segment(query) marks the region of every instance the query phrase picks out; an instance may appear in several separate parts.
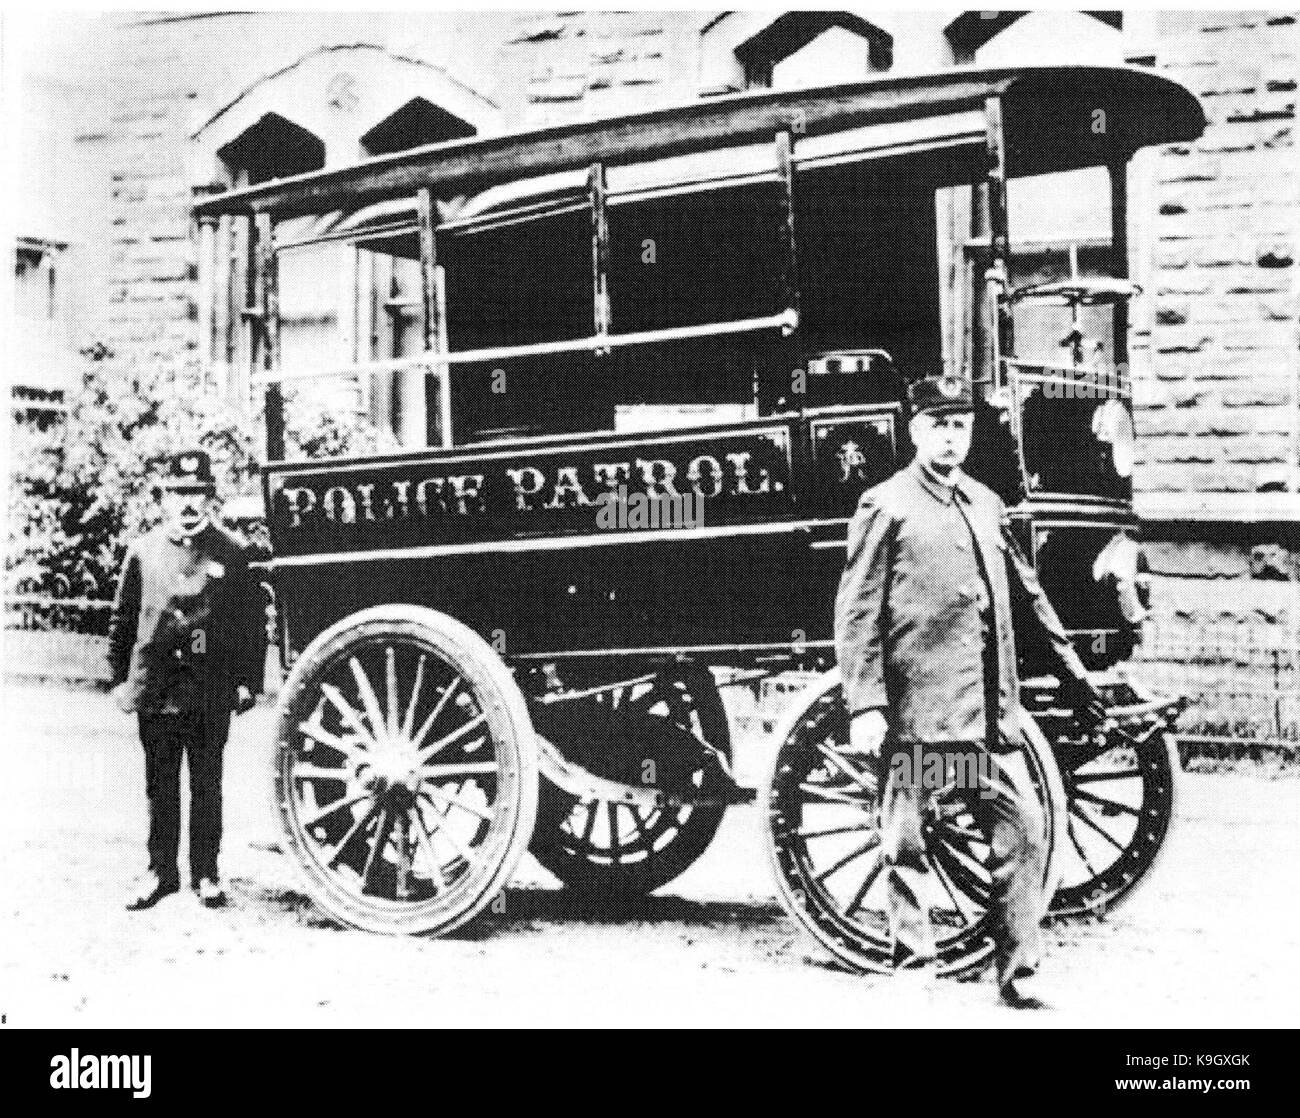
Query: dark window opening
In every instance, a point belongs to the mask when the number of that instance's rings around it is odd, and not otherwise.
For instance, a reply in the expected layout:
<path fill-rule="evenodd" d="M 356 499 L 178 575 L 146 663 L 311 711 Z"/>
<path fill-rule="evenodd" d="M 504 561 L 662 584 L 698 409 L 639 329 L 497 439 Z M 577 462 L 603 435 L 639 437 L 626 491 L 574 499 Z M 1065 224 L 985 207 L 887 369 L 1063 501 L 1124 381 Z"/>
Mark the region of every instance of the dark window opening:
<path fill-rule="evenodd" d="M 522 221 L 438 231 L 438 258 L 445 271 L 447 336 L 450 351 L 511 347 L 588 338 L 595 333 L 590 210 L 585 206 Z M 457 443 L 612 427 L 612 403 L 601 389 L 600 365 L 588 352 L 510 358 L 453 366 L 451 381 L 455 439 Z"/>
<path fill-rule="evenodd" d="M 361 143 L 364 154 L 371 156 L 393 153 L 421 146 L 473 136 L 477 131 L 470 123 L 418 96 L 410 101 L 362 136 Z"/>
<path fill-rule="evenodd" d="M 796 229 L 800 273 L 802 349 L 809 359 L 870 349 L 885 350 L 893 362 L 863 363 L 858 399 L 897 399 L 899 373 L 909 379 L 939 370 L 942 360 L 935 194 L 914 172 L 902 175 L 903 167 L 860 165 L 806 173 L 797 180 Z"/>
<path fill-rule="evenodd" d="M 255 184 L 272 179 L 305 173 L 323 168 L 325 163 L 325 144 L 311 132 L 275 113 L 267 113 L 255 124 L 220 149 L 217 154 L 229 168 L 238 183 Z"/>
<path fill-rule="evenodd" d="M 780 214 L 778 189 L 774 182 L 650 199 L 610 206 L 610 280 L 613 333 L 627 333 L 755 318 L 780 313 L 777 296 Z"/>

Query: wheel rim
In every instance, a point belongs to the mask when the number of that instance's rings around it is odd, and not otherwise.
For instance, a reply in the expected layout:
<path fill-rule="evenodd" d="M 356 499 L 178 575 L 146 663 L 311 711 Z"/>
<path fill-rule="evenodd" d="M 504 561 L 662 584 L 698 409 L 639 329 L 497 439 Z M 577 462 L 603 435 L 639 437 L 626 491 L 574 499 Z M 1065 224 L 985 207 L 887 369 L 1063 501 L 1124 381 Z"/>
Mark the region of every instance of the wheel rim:
<path fill-rule="evenodd" d="M 1122 900 L 1151 868 L 1166 837 L 1173 810 L 1174 769 L 1169 742 L 1158 724 L 1134 733 L 1118 732 L 1099 745 L 1088 739 L 1058 738 L 1054 745 L 1068 799 L 1067 841 L 1063 854 L 1064 875 L 1052 902 L 1052 912 L 1058 916 L 1101 912 Z"/>
<path fill-rule="evenodd" d="M 848 722 L 839 686 L 819 696 L 782 743 L 768 788 L 769 836 L 784 899 L 794 916 L 835 955 L 858 969 L 886 973 L 893 969 L 894 943 L 889 929 L 885 868 L 880 841 L 880 774 L 842 751 L 848 740 Z M 929 914 L 941 973 L 954 974 L 981 967 L 995 949 L 987 906 L 992 879 L 987 866 L 991 852 L 988 833 L 955 789 L 949 788 L 932 798 L 922 820 L 928 873 L 917 879 L 925 893 L 919 899 Z M 1046 794 L 1046 775 L 1038 766 L 1037 751 L 1026 749 L 1029 777 L 1041 804 Z"/>
<path fill-rule="evenodd" d="M 533 843 L 534 850 L 551 869 L 568 879 L 563 862 L 595 871 L 589 879 L 606 883 L 642 876 L 661 885 L 684 866 L 663 877 L 655 863 L 694 826 L 707 826 L 710 838 L 721 814 L 720 810 L 689 805 L 648 806 L 598 799 L 580 799 L 551 785 L 544 792 L 545 809 Z M 695 695 L 701 684 L 684 673 L 658 676 L 652 680 L 598 696 L 596 701 L 645 716 L 658 717 L 716 747 L 727 744 L 725 712 L 720 711 L 721 727 Z M 646 773 L 611 769 L 608 757 L 595 756 L 579 759 L 598 775 L 630 783 L 644 783 Z M 697 789 L 703 789 L 709 774 L 703 764 L 679 775 Z"/>
<path fill-rule="evenodd" d="M 300 862 L 332 913 L 373 930 L 445 929 L 472 912 L 483 889 L 494 879 L 513 835 L 520 762 L 498 698 L 442 648 L 419 636 L 386 634 L 356 641 L 323 660 L 282 721 L 278 795 L 286 830 Z"/>

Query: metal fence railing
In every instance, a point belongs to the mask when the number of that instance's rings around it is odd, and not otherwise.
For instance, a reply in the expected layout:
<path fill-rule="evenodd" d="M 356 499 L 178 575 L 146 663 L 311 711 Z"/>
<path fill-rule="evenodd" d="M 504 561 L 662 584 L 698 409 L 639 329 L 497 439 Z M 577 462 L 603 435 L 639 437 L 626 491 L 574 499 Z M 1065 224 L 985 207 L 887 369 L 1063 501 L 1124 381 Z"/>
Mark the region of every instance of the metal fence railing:
<path fill-rule="evenodd" d="M 1192 701 L 1179 720 L 1178 735 L 1185 755 L 1234 756 L 1267 752 L 1300 758 L 1300 668 L 1295 647 L 1284 624 L 1224 621 L 1195 624 L 1163 618 L 1146 624 L 1142 641 L 1128 674 L 1159 693 L 1188 695 Z"/>
<path fill-rule="evenodd" d="M 82 598 L 67 598 L 33 594 L 7 594 L 5 600 L 4 672 L 8 678 L 100 683 L 108 680 L 107 635 L 112 603 L 105 600 Z"/>

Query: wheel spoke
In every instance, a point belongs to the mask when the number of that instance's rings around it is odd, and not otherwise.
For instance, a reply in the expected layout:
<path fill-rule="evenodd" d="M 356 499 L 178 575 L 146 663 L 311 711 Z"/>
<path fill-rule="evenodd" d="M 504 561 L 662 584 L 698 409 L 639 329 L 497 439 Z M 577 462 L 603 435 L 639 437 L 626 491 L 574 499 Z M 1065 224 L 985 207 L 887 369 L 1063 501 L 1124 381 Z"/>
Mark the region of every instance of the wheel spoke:
<path fill-rule="evenodd" d="M 372 736 L 377 740 L 385 736 L 387 723 L 375 692 L 357 657 L 353 656 L 349 658 L 349 664 L 366 717 L 372 728 Z"/>
<path fill-rule="evenodd" d="M 607 801 L 607 816 L 610 833 L 610 849 L 613 862 L 618 865 L 620 858 L 619 850 L 620 846 L 619 831 L 617 811 L 618 805 L 617 801 Z"/>
<path fill-rule="evenodd" d="M 592 843 L 592 839 L 597 818 L 600 800 L 592 800 L 589 805 L 583 804 L 589 808 L 588 817 L 582 837 L 583 844 L 590 846 Z"/>
<path fill-rule="evenodd" d="M 1074 784 L 1090 783 L 1108 781 L 1140 779 L 1143 773 L 1137 768 L 1081 774 L 1076 772 L 1072 775 L 1071 779 Z"/>
<path fill-rule="evenodd" d="M 292 769 L 291 778 L 295 780 L 313 780 L 330 781 L 346 783 L 350 778 L 349 772 L 342 768 L 334 768 L 324 767 L 307 764 L 295 764 Z"/>
<path fill-rule="evenodd" d="M 429 745 L 422 747 L 418 753 L 422 762 L 439 753 L 448 746 L 464 737 L 479 726 L 486 723 L 486 714 L 480 713 L 454 731 Z"/>
<path fill-rule="evenodd" d="M 991 880 L 986 880 L 970 869 L 958 856 L 959 852 L 949 844 L 944 843 L 934 851 L 937 859 L 943 864 L 955 886 L 964 894 L 973 898 L 982 905 L 986 907 L 991 895 Z"/>
<path fill-rule="evenodd" d="M 431 868 L 438 891 L 446 891 L 447 883 L 437 854 L 436 847 L 425 823 L 417 800 L 412 809 L 412 818 L 415 824 L 416 844 L 423 842 L 427 851 Z"/>
<path fill-rule="evenodd" d="M 370 798 L 370 793 L 366 791 L 361 791 L 350 796 L 345 796 L 322 807 L 308 818 L 303 819 L 301 824 L 304 829 L 314 826 L 335 813 Z"/>
<path fill-rule="evenodd" d="M 386 649 L 385 677 L 386 681 L 386 731 L 390 738 L 395 738 L 399 728 L 399 709 L 395 650 L 390 644 Z"/>
<path fill-rule="evenodd" d="M 414 721 L 423 678 L 425 664 L 427 657 L 422 654 L 418 660 L 415 678 L 407 710 L 400 729 L 400 735 L 404 740 L 409 740 Z"/>
<path fill-rule="evenodd" d="M 395 892 L 397 900 L 406 900 L 409 895 L 410 889 L 411 858 L 406 816 L 401 816 L 396 820 L 395 833 L 398 859 Z"/>
<path fill-rule="evenodd" d="M 388 808 L 382 809 L 375 830 L 373 843 L 364 866 L 361 883 L 361 890 L 363 894 L 369 889 L 370 876 L 383 848 L 387 843 L 389 815 Z"/>
<path fill-rule="evenodd" d="M 332 868 L 337 862 L 345 849 L 356 835 L 373 816 L 380 806 L 376 803 L 372 803 L 366 812 L 356 819 L 343 838 L 329 853 L 326 865 Z"/>
<path fill-rule="evenodd" d="M 461 683 L 461 677 L 456 675 L 439 698 L 432 711 L 416 732 L 410 739 L 410 746 L 418 749 L 421 743 Z"/>
<path fill-rule="evenodd" d="M 1075 800 L 1081 800 L 1101 806 L 1106 809 L 1117 811 L 1136 817 L 1141 814 L 1138 810 L 1127 804 L 1102 797 L 1087 791 L 1076 789 L 1074 795 Z"/>
<path fill-rule="evenodd" d="M 629 812 L 631 815 L 639 837 L 647 850 L 651 849 L 653 842 L 652 837 L 648 831 L 638 809 L 634 805 L 629 805 Z"/>
<path fill-rule="evenodd" d="M 968 926 L 974 922 L 967 915 L 947 875 L 940 864 L 939 860 L 932 852 L 926 852 L 926 858 L 934 873 L 964 924 Z"/>
<path fill-rule="evenodd" d="M 420 766 L 419 772 L 422 778 L 433 780 L 455 776 L 478 775 L 494 775 L 499 771 L 496 762 L 465 762 L 463 763 L 450 763 Z"/>
<path fill-rule="evenodd" d="M 815 875 L 815 880 L 823 883 L 833 874 L 854 860 L 878 846 L 881 840 L 879 836 L 873 834 L 866 842 L 838 859 L 829 867 Z"/>
<path fill-rule="evenodd" d="M 849 805 L 864 811 L 870 810 L 870 804 L 859 796 L 854 796 L 840 790 L 828 788 L 808 782 L 804 782 L 799 785 L 800 789 L 809 795 L 829 802 Z"/>
<path fill-rule="evenodd" d="M 473 864 L 476 860 L 472 851 L 466 847 L 454 833 L 450 826 L 447 814 L 439 809 L 438 813 L 441 817 L 441 822 L 434 822 L 433 826 L 435 831 L 442 835 L 445 839 L 467 863 Z"/>
<path fill-rule="evenodd" d="M 1091 878 L 1096 878 L 1098 871 L 1091 861 L 1080 841 L 1072 818 L 1067 820 L 1067 832 L 1072 844 Z"/>
<path fill-rule="evenodd" d="M 854 912 L 859 910 L 872 886 L 879 876 L 885 866 L 883 851 L 878 850 L 861 884 L 844 913 L 846 917 L 851 918 Z"/>
<path fill-rule="evenodd" d="M 430 785 L 421 785 L 419 795 L 428 798 L 437 810 L 445 816 L 450 807 L 456 807 L 489 823 L 493 821 L 493 816 L 475 805 L 465 802 L 456 795 Z M 439 801 L 446 803 L 448 808 L 443 808 L 439 805 Z"/>
<path fill-rule="evenodd" d="M 1070 802 L 1070 812 L 1102 837 L 1122 855 L 1126 847 L 1081 810 L 1077 800 Z"/>
<path fill-rule="evenodd" d="M 959 864 L 963 866 L 966 871 L 981 880 L 991 881 L 988 868 L 967 850 L 963 850 L 945 838 L 941 840 L 943 848 L 950 851 Z"/>
<path fill-rule="evenodd" d="M 377 748 L 377 739 L 365 725 L 359 714 L 344 697 L 337 687 L 329 683 L 321 683 L 321 691 L 337 709 L 347 723 L 355 730 L 358 735 L 369 747 Z M 326 742 L 337 748 L 334 742 Z M 335 739 L 336 743 L 343 739 Z"/>
<path fill-rule="evenodd" d="M 872 797 L 876 796 L 878 789 L 877 782 L 851 765 L 835 751 L 820 742 L 817 748 L 832 764 L 839 771 L 851 781 L 856 784 Z"/>
<path fill-rule="evenodd" d="M 309 738 L 334 750 L 353 760 L 357 760 L 365 750 L 365 746 L 355 744 L 324 729 L 317 720 L 313 722 L 304 721 L 299 724 L 299 730 Z"/>
<path fill-rule="evenodd" d="M 875 829 L 868 823 L 860 823 L 856 824 L 834 827 L 811 831 L 797 830 L 796 835 L 805 840 L 871 830 Z"/>

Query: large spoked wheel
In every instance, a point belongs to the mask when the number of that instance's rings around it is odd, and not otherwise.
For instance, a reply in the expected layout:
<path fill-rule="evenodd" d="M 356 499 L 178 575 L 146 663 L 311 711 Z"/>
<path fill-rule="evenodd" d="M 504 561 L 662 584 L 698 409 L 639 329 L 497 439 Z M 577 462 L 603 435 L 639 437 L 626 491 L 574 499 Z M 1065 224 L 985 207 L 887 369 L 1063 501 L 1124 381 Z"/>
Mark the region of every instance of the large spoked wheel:
<path fill-rule="evenodd" d="M 571 726 L 565 726 L 566 703 L 558 705 L 552 720 L 538 710 L 538 725 L 564 756 L 600 777 L 624 783 L 683 790 L 707 796 L 716 767 L 706 756 L 708 746 L 729 760 L 730 739 L 727 715 L 711 674 L 704 665 L 680 664 L 668 667 L 649 680 L 598 695 L 599 710 L 574 708 Z M 570 888 L 591 892 L 629 895 L 646 894 L 676 878 L 702 855 L 719 828 L 725 809 L 722 803 L 645 806 L 594 797 L 580 798 L 542 778 L 541 809 L 530 850 L 540 863 Z"/>
<path fill-rule="evenodd" d="M 893 969 L 894 947 L 889 927 L 880 827 L 880 767 L 843 752 L 848 742 L 848 720 L 837 671 L 824 676 L 796 699 L 774 732 L 777 749 L 765 791 L 768 848 L 784 905 L 794 918 L 838 960 L 859 971 L 887 973 Z M 927 872 L 920 880 L 935 937 L 940 973 L 959 974 L 982 969 L 994 952 L 993 931 L 988 913 L 990 837 L 959 790 L 945 786 L 934 794 L 924 820 Z M 1062 839 L 1063 790 L 1051 755 L 1042 736 L 1031 729 L 1023 737 L 1020 750 L 997 760 L 993 776 L 1034 794 L 1048 851 L 1043 896 L 1048 897 L 1057 879 L 1054 856 Z"/>
<path fill-rule="evenodd" d="M 1053 746 L 1068 800 L 1067 839 L 1062 854 L 1062 879 L 1050 906 L 1054 916 L 1101 914 L 1121 903 L 1150 871 L 1166 839 L 1174 813 L 1175 775 L 1180 765 L 1176 742 L 1161 719 L 1125 719 L 1120 708 L 1119 725 L 1103 735 L 1077 734 L 1067 723 L 1053 728 Z"/>
<path fill-rule="evenodd" d="M 467 627 L 433 610 L 409 606 L 382 606 L 356 613 L 321 633 L 303 652 L 288 679 L 278 707 L 275 793 L 288 845 L 315 903 L 339 921 L 369 931 L 394 934 L 445 933 L 473 918 L 502 889 L 527 846 L 536 813 L 538 790 L 537 749 L 524 700 L 506 667 L 487 644 Z"/>

